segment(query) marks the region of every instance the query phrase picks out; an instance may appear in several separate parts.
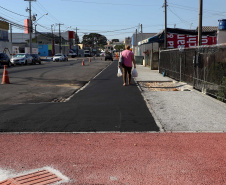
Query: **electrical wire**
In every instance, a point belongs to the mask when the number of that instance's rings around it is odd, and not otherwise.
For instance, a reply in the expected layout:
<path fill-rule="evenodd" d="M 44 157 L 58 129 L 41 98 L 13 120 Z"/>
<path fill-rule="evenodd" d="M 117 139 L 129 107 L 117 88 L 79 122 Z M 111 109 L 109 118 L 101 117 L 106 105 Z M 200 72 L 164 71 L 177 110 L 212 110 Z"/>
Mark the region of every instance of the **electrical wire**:
<path fill-rule="evenodd" d="M 193 7 L 181 5 L 173 3 L 169 3 L 167 4 L 172 6 L 170 7 L 179 8 L 185 10 L 193 11 L 198 12 L 199 12 L 199 9 L 197 7 Z M 206 13 L 214 15 L 221 15 L 225 13 L 226 13 L 226 12 L 218 11 L 213 10 L 203 9 L 203 13 Z"/>
<path fill-rule="evenodd" d="M 110 30 L 106 31 L 98 30 L 92 30 L 83 29 L 81 30 L 85 30 L 89 32 L 94 32 L 103 33 L 116 32 L 127 30 L 133 29 L 137 27 L 136 26 L 134 27 L 126 28 L 122 29 L 109 31 Z"/>
<path fill-rule="evenodd" d="M 192 24 L 187 21 L 183 19 L 174 12 L 172 11 L 170 7 L 167 8 L 171 11 L 169 12 L 173 13 L 181 22 L 186 23 Z"/>
<path fill-rule="evenodd" d="M 37 1 L 37 5 L 43 10 L 46 10 L 44 12 L 49 14 L 49 18 L 50 17 L 53 19 L 55 20 L 52 22 L 56 22 L 60 23 L 61 21 L 60 22 L 57 18 L 53 16 L 51 12 L 46 9 L 39 1 Z"/>
<path fill-rule="evenodd" d="M 26 17 L 28 16 L 22 15 L 7 9 L 1 6 L 0 7 L 1 8 L 7 11 L 20 16 Z"/>
<path fill-rule="evenodd" d="M 160 6 L 158 5 L 147 5 L 135 4 L 137 5 L 133 4 L 122 4 L 108 3 L 93 2 L 88 1 L 74 0 L 60 0 L 63 1 L 78 2 L 79 3 L 94 4 L 108 5 L 112 6 L 110 5 L 119 6 L 137 6 L 135 7 L 139 6 L 143 7 L 152 6 Z"/>

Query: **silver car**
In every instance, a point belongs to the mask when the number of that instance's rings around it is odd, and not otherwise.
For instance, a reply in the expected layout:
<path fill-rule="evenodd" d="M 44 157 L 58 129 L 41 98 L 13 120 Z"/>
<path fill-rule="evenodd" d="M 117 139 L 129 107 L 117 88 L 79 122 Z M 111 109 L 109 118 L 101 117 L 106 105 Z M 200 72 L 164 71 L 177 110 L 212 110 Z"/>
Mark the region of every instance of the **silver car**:
<path fill-rule="evenodd" d="M 53 57 L 53 62 L 60 62 L 64 61 L 64 57 L 65 58 L 63 54 L 59 53 L 57 55 L 56 53 Z"/>
<path fill-rule="evenodd" d="M 11 60 L 12 65 L 22 65 L 33 64 L 33 57 L 29 54 L 23 53 L 19 53 L 15 55 L 11 58 L 10 62 Z"/>

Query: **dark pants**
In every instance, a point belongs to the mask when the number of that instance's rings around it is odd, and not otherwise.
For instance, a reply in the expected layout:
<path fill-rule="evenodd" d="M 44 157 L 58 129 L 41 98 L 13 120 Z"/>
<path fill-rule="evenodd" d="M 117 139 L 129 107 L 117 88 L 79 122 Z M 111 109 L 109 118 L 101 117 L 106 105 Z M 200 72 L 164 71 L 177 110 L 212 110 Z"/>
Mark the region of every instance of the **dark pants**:
<path fill-rule="evenodd" d="M 123 82 L 126 83 L 127 75 L 128 72 L 128 82 L 130 85 L 131 81 L 131 73 L 132 67 L 123 66 Z"/>

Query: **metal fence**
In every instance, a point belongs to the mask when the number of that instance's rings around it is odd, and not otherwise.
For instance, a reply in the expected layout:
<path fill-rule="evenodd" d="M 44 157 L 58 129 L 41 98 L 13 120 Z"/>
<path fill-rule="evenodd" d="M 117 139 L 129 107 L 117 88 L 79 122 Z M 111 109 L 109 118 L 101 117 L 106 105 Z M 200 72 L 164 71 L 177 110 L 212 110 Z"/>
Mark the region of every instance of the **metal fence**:
<path fill-rule="evenodd" d="M 226 102 L 226 45 L 217 45 L 213 46 L 203 46 L 195 48 L 190 48 L 182 50 L 176 49 L 168 50 L 164 50 L 160 52 L 159 72 L 164 74 L 174 79 L 179 81 L 183 81 L 191 85 L 196 89 L 215 97 L 224 102 Z"/>

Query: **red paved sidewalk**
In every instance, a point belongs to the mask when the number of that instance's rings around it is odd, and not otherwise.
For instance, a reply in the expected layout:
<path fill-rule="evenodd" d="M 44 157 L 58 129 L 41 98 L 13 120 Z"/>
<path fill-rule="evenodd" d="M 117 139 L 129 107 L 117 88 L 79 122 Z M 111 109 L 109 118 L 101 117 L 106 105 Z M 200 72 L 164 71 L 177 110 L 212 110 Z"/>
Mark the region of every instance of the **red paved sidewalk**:
<path fill-rule="evenodd" d="M 79 134 L 49 134 L 0 134 L 0 169 L 7 170 L 14 170 L 14 173 L 18 173 L 48 166 L 60 171 L 64 175 L 72 180 L 67 184 L 125 184 L 144 185 L 157 184 L 161 185 L 170 184 L 206 184 L 221 185 L 226 184 L 226 133 L 101 133 Z"/>

